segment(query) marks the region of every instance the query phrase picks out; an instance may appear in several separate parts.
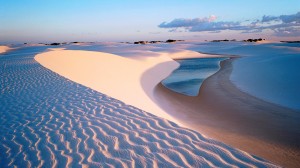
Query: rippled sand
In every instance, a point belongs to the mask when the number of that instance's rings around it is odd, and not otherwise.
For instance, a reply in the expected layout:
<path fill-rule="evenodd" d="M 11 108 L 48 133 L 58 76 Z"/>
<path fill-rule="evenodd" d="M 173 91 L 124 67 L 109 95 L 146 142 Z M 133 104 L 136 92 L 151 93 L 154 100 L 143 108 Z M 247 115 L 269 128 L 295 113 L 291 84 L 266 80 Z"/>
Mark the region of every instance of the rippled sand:
<path fill-rule="evenodd" d="M 206 138 L 197 132 L 180 127 L 174 123 L 158 117 L 136 108 L 125 104 L 117 100 L 66 79 L 42 67 L 33 58 L 36 53 L 44 50 L 44 47 L 27 47 L 10 52 L 0 57 L 0 118 L 0 165 L 6 167 L 75 167 L 80 165 L 84 166 L 107 167 L 132 167 L 136 166 L 163 167 L 244 167 L 256 166 L 258 167 L 275 166 L 270 163 L 228 146 L 220 142 Z"/>

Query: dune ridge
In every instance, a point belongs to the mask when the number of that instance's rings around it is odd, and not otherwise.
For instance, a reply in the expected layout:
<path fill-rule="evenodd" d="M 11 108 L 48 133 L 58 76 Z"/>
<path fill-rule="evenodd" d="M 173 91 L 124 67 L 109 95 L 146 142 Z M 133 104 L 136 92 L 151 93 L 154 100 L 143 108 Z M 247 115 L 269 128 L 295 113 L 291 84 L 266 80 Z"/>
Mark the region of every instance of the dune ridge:
<path fill-rule="evenodd" d="M 149 56 L 145 57 L 139 56 L 134 56 L 126 58 L 124 57 L 112 54 L 100 52 L 85 51 L 61 50 L 56 49 L 48 52 L 36 55 L 34 59 L 47 68 L 69 79 L 105 94 L 106 94 L 133 106 L 138 107 L 155 115 L 177 122 L 173 117 L 163 111 L 153 100 L 153 89 L 160 81 L 170 74 L 173 70 L 180 65 L 164 54 L 156 56 Z M 165 63 L 164 67 L 158 68 L 152 75 L 151 73 L 141 87 L 140 80 L 143 72 L 162 62 Z M 147 88 L 145 92 L 144 88 Z"/>
<path fill-rule="evenodd" d="M 132 105 L 156 115 L 177 123 L 181 126 L 181 122 L 170 115 L 158 105 L 153 93 L 156 86 L 174 70 L 180 65 L 172 59 L 220 57 L 220 55 L 203 54 L 198 52 L 182 49 L 175 49 L 171 47 L 167 50 L 158 51 L 144 50 L 128 50 L 121 49 L 118 53 L 124 56 L 109 53 L 90 51 L 76 50 L 52 49 L 48 52 L 36 55 L 35 60 L 45 67 L 67 78 L 91 88 L 105 94 L 109 95 L 130 105 Z M 146 71 L 151 70 L 151 74 L 144 76 Z M 155 66 L 160 64 L 163 66 Z"/>
<path fill-rule="evenodd" d="M 3 53 L 4 53 L 11 49 L 10 47 L 6 46 L 0 46 L 0 54 Z"/>
<path fill-rule="evenodd" d="M 89 166 L 100 167 L 276 167 L 276 165 L 250 155 L 245 152 L 232 148 L 220 142 L 207 138 L 196 132 L 179 126 L 172 122 L 126 104 L 113 98 L 67 79 L 43 67 L 33 59 L 34 55 L 13 55 L 13 59 L 9 54 L 0 58 L 0 64 L 7 64 L 6 68 L 0 68 L 0 104 L 0 153 L 0 165 L 7 167 L 19 166 L 24 167 L 54 167 L 58 166 L 65 167 Z"/>

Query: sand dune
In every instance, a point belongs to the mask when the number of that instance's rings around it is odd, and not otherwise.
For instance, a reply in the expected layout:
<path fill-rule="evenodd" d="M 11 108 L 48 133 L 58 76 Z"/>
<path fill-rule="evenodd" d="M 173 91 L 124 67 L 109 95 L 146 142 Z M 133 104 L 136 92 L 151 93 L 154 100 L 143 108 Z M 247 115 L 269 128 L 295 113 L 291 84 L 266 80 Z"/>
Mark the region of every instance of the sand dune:
<path fill-rule="evenodd" d="M 206 138 L 197 132 L 183 128 L 172 122 L 131 106 L 127 105 L 120 101 L 69 80 L 43 67 L 33 59 L 34 55 L 28 54 L 14 54 L 13 58 L 9 55 L 0 58 L 0 64 L 6 64 L 6 69 L 0 68 L 0 104 L 0 153 L 0 164 L 5 167 L 12 167 L 16 166 L 25 167 L 76 167 L 80 166 L 105 167 L 275 167 L 275 165 L 211 139 Z"/>
<path fill-rule="evenodd" d="M 208 58 L 223 57 L 227 57 L 227 56 L 211 54 L 199 53 L 199 52 L 188 50 L 182 49 L 180 50 L 172 50 L 168 51 L 168 56 L 173 59 L 180 59 L 197 58 Z"/>
<path fill-rule="evenodd" d="M 234 68 L 230 78 L 237 87 L 245 92 L 260 98 L 267 101 L 300 111 L 300 91 L 299 87 L 300 83 L 300 59 L 299 54 L 280 54 L 276 55 L 270 55 L 254 57 L 249 57 L 238 60 L 233 63 Z"/>
<path fill-rule="evenodd" d="M 159 116 L 172 121 L 176 121 L 175 119 L 163 111 L 153 100 L 153 90 L 156 85 L 173 71 L 179 65 L 168 57 L 163 54 L 158 56 L 152 56 L 144 57 L 134 56 L 127 58 L 107 53 L 86 51 L 56 50 L 45 53 L 36 56 L 35 59 L 44 66 L 61 75 L 76 82 L 113 97 L 126 103 L 150 112 L 157 116 Z M 140 81 L 142 76 L 145 71 L 160 63 L 165 63 L 163 67 L 157 68 L 156 71 L 149 75 L 147 77 L 143 82 Z M 148 88 L 145 91 L 144 88 Z"/>
<path fill-rule="evenodd" d="M 6 46 L 0 46 L 0 54 L 5 52 L 11 49 L 10 47 Z"/>
<path fill-rule="evenodd" d="M 67 78 L 91 88 L 100 92 L 111 96 L 128 104 L 139 108 L 179 124 L 181 122 L 175 119 L 159 107 L 153 94 L 154 88 L 175 69 L 180 65 L 172 59 L 186 58 L 217 57 L 219 55 L 210 55 L 182 49 L 180 50 L 169 49 L 169 52 L 163 51 L 158 52 L 137 50 L 129 51 L 119 51 L 117 52 L 127 57 L 124 57 L 112 54 L 100 52 L 66 50 L 60 49 L 55 49 L 49 52 L 37 55 L 35 58 L 38 62 L 47 68 Z M 149 72 L 150 68 L 152 73 L 144 73 Z"/>

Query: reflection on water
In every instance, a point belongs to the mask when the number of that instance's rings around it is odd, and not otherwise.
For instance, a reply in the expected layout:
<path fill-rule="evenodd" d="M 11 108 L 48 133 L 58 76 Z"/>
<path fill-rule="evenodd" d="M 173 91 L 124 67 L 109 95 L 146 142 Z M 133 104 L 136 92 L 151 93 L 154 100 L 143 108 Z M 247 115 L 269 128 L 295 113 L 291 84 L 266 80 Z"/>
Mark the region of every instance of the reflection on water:
<path fill-rule="evenodd" d="M 210 76 L 218 71 L 220 67 L 219 65 L 220 61 L 227 59 L 227 58 L 222 57 L 224 58 L 195 58 L 191 59 L 177 60 L 177 61 L 180 65 L 180 67 L 174 71 L 173 70 L 172 74 L 162 81 L 162 84 L 171 90 L 176 92 L 190 96 L 197 96 L 199 92 L 200 87 L 204 80 Z"/>

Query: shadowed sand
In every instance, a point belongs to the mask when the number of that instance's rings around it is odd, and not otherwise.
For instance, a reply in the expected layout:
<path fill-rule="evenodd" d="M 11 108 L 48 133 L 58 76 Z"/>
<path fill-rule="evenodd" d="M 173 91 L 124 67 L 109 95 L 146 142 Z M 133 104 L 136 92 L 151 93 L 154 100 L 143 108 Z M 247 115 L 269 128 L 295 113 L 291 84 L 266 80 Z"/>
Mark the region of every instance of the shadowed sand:
<path fill-rule="evenodd" d="M 113 97 L 126 103 L 150 112 L 155 115 L 173 121 L 177 122 L 172 116 L 164 112 L 156 103 L 152 101 L 153 97 L 152 96 L 154 87 L 163 79 L 171 73 L 178 65 L 178 63 L 174 61 L 169 57 L 164 55 L 144 57 L 134 56 L 128 58 L 112 54 L 101 52 L 83 51 L 79 51 L 56 49 L 56 50 L 37 55 L 35 59 L 44 66 L 57 73 L 71 80 Z M 154 72 L 146 78 L 143 87 L 140 83 L 140 79 L 143 74 L 143 72 L 162 62 L 166 63 L 164 67 L 156 68 Z M 146 87 L 146 92 L 142 89 Z"/>
<path fill-rule="evenodd" d="M 10 47 L 6 46 L 0 46 L 0 54 L 3 53 L 4 53 L 11 49 Z"/>
<path fill-rule="evenodd" d="M 87 124 L 82 127 L 82 129 L 88 129 L 90 134 L 85 136 L 91 143 L 86 144 L 100 144 L 95 148 L 100 150 L 95 150 L 91 145 L 90 149 L 99 154 L 103 155 L 114 163 L 120 162 L 123 166 L 127 164 L 136 165 L 138 160 L 140 166 L 163 167 L 271 167 L 275 165 L 256 157 L 254 157 L 245 152 L 232 148 L 214 140 L 204 137 L 200 134 L 184 128 L 180 127 L 164 118 L 170 119 L 165 111 L 148 111 L 158 117 L 124 104 L 116 100 L 106 100 L 108 97 L 104 96 L 95 102 L 99 101 L 103 103 L 99 108 L 99 113 L 90 114 L 87 110 L 84 116 L 77 116 L 86 120 Z M 35 56 L 35 59 L 44 66 L 65 77 L 91 88 L 122 100 L 126 103 L 133 99 L 132 103 L 138 108 L 152 110 L 144 104 L 138 104 L 138 102 L 145 102 L 151 105 L 158 103 L 152 95 L 157 83 L 179 65 L 168 56 L 162 53 L 158 56 L 152 57 L 132 58 L 134 57 L 126 58 L 106 53 L 81 51 L 63 51 L 52 51 Z M 93 160 L 88 159 L 88 162 L 104 162 L 92 152 Z M 125 161 L 119 158 L 130 156 L 132 158 Z M 103 136 L 110 138 L 106 141 L 101 140 Z M 86 154 L 84 152 L 81 157 L 86 158 Z M 96 114 L 101 115 L 97 118 L 93 118 Z M 92 85 L 95 81 L 97 86 Z M 123 84 L 128 87 L 122 87 Z M 106 103 L 101 101 L 105 99 Z"/>
<path fill-rule="evenodd" d="M 282 107 L 263 101 L 240 91 L 229 81 L 229 76 L 232 70 L 232 64 L 233 59 L 222 61 L 221 70 L 214 75 L 205 80 L 201 87 L 200 94 L 196 97 L 190 97 L 173 92 L 163 86 L 162 84 L 158 85 L 155 91 L 155 97 L 159 100 L 161 107 L 180 120 L 183 125 L 203 133 L 208 136 L 219 140 L 225 143 L 261 157 L 263 157 L 276 163 L 288 167 L 296 167 L 300 165 L 300 117 L 298 112 Z"/>
<path fill-rule="evenodd" d="M 118 55 L 101 52 L 65 50 L 61 49 L 52 49 L 52 51 L 37 55 L 35 59 L 44 66 L 57 73 L 67 78 L 91 88 L 100 92 L 111 96 L 126 103 L 140 108 L 153 114 L 178 123 L 178 121 L 159 107 L 153 96 L 153 91 L 156 85 L 160 83 L 165 78 L 175 69 L 180 65 L 172 59 L 176 58 L 217 57 L 217 55 L 209 55 L 187 50 L 179 50 L 167 52 L 142 52 L 131 54 L 131 56 L 126 58 Z M 143 76 L 146 71 L 150 70 L 151 68 L 152 72 L 146 76 Z M 163 63 L 163 66 L 155 66 Z"/>

